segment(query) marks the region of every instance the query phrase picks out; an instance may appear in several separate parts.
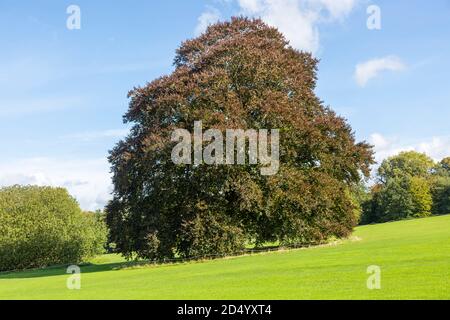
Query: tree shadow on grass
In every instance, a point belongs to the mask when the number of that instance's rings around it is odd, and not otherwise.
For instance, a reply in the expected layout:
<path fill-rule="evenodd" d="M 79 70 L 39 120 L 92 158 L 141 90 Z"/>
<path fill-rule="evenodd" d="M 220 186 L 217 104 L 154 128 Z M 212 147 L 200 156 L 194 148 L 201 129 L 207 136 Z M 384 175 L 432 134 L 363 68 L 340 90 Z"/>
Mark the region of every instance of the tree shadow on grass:
<path fill-rule="evenodd" d="M 4 272 L 0 272 L 0 280 L 15 279 L 37 278 L 44 277 L 48 277 L 66 275 L 70 275 L 70 273 L 67 273 L 67 267 L 70 265 L 63 265 L 59 266 L 55 266 L 39 269 L 34 269 L 19 271 Z M 101 272 L 108 271 L 119 270 L 124 268 L 142 265 L 148 262 L 138 261 L 132 261 L 128 262 L 124 261 L 126 262 L 122 262 L 99 264 L 94 264 L 90 263 L 86 264 L 80 264 L 79 266 L 81 269 L 81 274 Z"/>
<path fill-rule="evenodd" d="M 208 261 L 226 257 L 222 255 L 210 255 L 189 259 L 174 259 L 166 261 L 153 262 L 146 260 L 138 260 L 107 263 L 86 263 L 77 265 L 81 268 L 81 274 L 118 270 L 134 267 L 147 266 L 172 266 L 192 262 L 197 262 Z M 37 269 L 33 269 L 18 271 L 12 271 L 0 272 L 0 280 L 15 279 L 37 278 L 67 275 L 71 274 L 66 272 L 69 265 L 60 265 Z M 270 251 L 277 251 L 282 247 L 275 245 L 271 245 L 258 248 L 247 249 L 227 257 L 232 257 L 241 256 L 250 253 L 260 253 Z"/>

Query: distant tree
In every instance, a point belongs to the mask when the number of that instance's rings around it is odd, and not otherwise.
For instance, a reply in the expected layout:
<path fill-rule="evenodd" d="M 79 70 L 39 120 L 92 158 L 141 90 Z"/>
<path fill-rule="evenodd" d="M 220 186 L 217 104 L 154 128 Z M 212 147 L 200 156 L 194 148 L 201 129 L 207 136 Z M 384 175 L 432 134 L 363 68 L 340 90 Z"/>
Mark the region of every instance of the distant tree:
<path fill-rule="evenodd" d="M 413 205 L 412 210 L 412 214 L 407 217 L 426 217 L 431 215 L 431 211 L 433 202 L 429 183 L 427 179 L 418 176 L 410 177 L 408 188 L 409 186 L 408 192 L 409 191 L 411 196 Z"/>
<path fill-rule="evenodd" d="M 377 202 L 378 216 L 378 222 L 384 222 L 402 219 L 413 216 L 414 207 L 413 202 L 409 188 L 408 178 L 391 178 L 383 187 L 376 198 Z"/>
<path fill-rule="evenodd" d="M 434 181 L 431 188 L 433 199 L 433 209 L 432 211 L 434 215 L 449 214 L 450 212 L 450 176 L 439 176 L 432 180 Z"/>
<path fill-rule="evenodd" d="M 435 164 L 433 160 L 425 154 L 412 151 L 402 152 L 395 156 L 389 158 L 383 161 L 378 170 L 378 176 L 381 183 L 387 183 L 389 179 L 400 178 L 407 176 L 412 177 L 420 177 L 427 178 L 431 174 Z"/>
<path fill-rule="evenodd" d="M 424 178 L 418 177 L 405 177 L 396 177 L 391 179 L 374 194 L 373 199 L 374 203 L 372 209 L 372 222 L 384 222 L 408 218 L 425 217 L 431 215 L 432 199 L 429 183 Z"/>
<path fill-rule="evenodd" d="M 431 186 L 433 198 L 433 214 L 437 215 L 450 213 L 450 156 L 442 160 L 437 164 L 436 169 L 431 179 Z"/>
<path fill-rule="evenodd" d="M 360 224 L 363 225 L 380 222 L 380 216 L 379 218 L 380 213 L 379 202 L 380 191 L 382 190 L 382 184 L 374 184 L 370 189 L 367 194 L 365 198 L 361 203 L 361 211 L 362 211 L 360 220 Z"/>
<path fill-rule="evenodd" d="M 378 183 L 371 191 L 371 198 L 363 207 L 363 213 L 361 223 L 383 222 L 407 218 L 420 217 L 424 217 L 431 214 L 433 206 L 434 193 L 433 189 L 436 173 L 438 170 L 434 161 L 426 154 L 413 151 L 402 152 L 383 161 L 377 171 Z"/>
<path fill-rule="evenodd" d="M 444 159 L 440 161 L 440 167 L 444 170 L 450 175 L 450 157 L 448 157 L 444 158 Z"/>
<path fill-rule="evenodd" d="M 109 159 L 112 165 L 114 189 L 114 197 L 107 207 L 107 221 L 110 228 L 110 241 L 114 243 L 118 251 L 129 257 L 158 258 L 227 253 L 243 248 L 247 241 L 265 242 L 271 241 L 311 243 L 348 235 L 358 220 L 350 188 L 363 177 L 369 175 L 369 167 L 373 162 L 371 145 L 356 142 L 351 127 L 340 117 L 322 103 L 315 93 L 317 62 L 310 54 L 294 50 L 278 31 L 260 21 L 234 17 L 230 22 L 219 23 L 211 26 L 200 37 L 184 42 L 177 51 L 174 73 L 155 80 L 144 87 L 136 88 L 129 93 L 131 100 L 129 109 L 124 118 L 126 122 L 134 123 L 131 134 L 111 151 Z M 171 141 L 172 131 L 182 128 L 192 132 L 196 120 L 202 120 L 204 129 L 216 128 L 223 132 L 227 129 L 280 129 L 280 168 L 276 175 L 263 177 L 260 173 L 261 164 L 233 165 L 182 165 L 171 162 L 171 153 L 175 144 Z"/>
<path fill-rule="evenodd" d="M 351 197 L 354 203 L 354 213 L 357 220 L 361 223 L 366 218 L 362 215 L 367 209 L 367 207 L 371 201 L 372 197 L 371 192 L 364 181 L 360 181 L 359 183 L 353 185 L 350 190 L 351 192 Z"/>
<path fill-rule="evenodd" d="M 363 213 L 362 212 L 361 224 L 380 222 L 416 217 L 425 217 L 431 214 L 437 215 L 450 213 L 450 157 L 444 159 L 437 164 L 429 157 L 425 154 L 412 151 L 410 152 L 404 152 L 384 160 L 378 170 L 378 179 L 379 183 L 374 186 L 371 191 L 369 200 L 366 201 L 362 207 Z"/>
<path fill-rule="evenodd" d="M 434 170 L 432 179 L 433 178 L 445 178 L 450 177 L 450 157 L 448 157 L 441 160 L 441 161 L 436 164 Z"/>

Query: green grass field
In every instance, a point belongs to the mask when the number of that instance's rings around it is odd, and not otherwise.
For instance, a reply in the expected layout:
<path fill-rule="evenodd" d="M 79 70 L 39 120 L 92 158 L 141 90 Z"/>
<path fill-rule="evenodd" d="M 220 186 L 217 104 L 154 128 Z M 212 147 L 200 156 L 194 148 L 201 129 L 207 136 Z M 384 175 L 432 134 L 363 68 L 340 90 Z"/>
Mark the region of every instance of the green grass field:
<path fill-rule="evenodd" d="M 32 271 L 0 274 L 0 299 L 450 299 L 450 215 L 376 225 L 358 227 L 351 239 L 327 246 L 200 262 L 158 266 L 145 266 L 126 268 L 123 260 L 115 255 L 105 255 L 93 260 L 91 265 L 82 267 L 81 290 L 70 290 L 66 288 L 67 275 L 64 268 L 58 267 Z M 378 265 L 381 269 L 381 290 L 368 290 L 366 284 L 368 276 L 366 272 L 369 265 Z"/>

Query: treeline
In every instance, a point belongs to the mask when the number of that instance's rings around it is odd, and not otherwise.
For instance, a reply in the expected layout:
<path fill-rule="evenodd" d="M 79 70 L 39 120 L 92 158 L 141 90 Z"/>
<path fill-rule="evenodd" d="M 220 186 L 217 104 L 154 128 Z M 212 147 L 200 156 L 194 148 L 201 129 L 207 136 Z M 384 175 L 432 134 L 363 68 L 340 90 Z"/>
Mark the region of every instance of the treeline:
<path fill-rule="evenodd" d="M 383 161 L 377 171 L 376 184 L 372 186 L 368 192 L 360 192 L 359 196 L 362 209 L 361 224 L 366 224 L 392 221 L 410 218 L 417 218 L 450 213 L 450 156 L 437 163 L 425 154 L 411 151 L 398 154 Z"/>
<path fill-rule="evenodd" d="M 42 187 L 34 186 L 13 186 L 0 189 L 0 271 L 45 267 L 50 265 L 69 264 L 77 264 L 104 251 L 107 237 L 107 230 L 102 213 L 98 212 L 83 212 L 74 198 L 63 188 Z"/>

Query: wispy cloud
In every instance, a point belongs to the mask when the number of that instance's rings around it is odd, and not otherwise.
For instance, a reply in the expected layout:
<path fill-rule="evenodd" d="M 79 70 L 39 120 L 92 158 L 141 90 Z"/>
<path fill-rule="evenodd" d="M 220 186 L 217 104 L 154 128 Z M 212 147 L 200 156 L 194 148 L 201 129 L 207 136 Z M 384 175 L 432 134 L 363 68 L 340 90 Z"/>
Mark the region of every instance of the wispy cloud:
<path fill-rule="evenodd" d="M 355 68 L 355 72 L 354 76 L 357 83 L 360 87 L 365 87 L 370 80 L 378 76 L 385 71 L 402 71 L 406 69 L 406 65 L 399 57 L 393 56 L 388 56 L 381 58 L 377 58 L 361 63 L 357 64 Z"/>
<path fill-rule="evenodd" d="M 319 10 L 326 10 L 330 18 L 333 19 L 339 20 L 344 18 L 353 10 L 356 5 L 358 1 L 356 0 L 309 0 L 310 6 L 315 6 Z"/>
<path fill-rule="evenodd" d="M 220 19 L 221 16 L 219 10 L 215 8 L 209 7 L 208 7 L 206 11 L 202 13 L 198 19 L 198 22 L 195 31 L 195 35 L 197 36 L 204 32 L 210 24 L 212 24 L 216 22 Z"/>
<path fill-rule="evenodd" d="M 13 162 L 0 162 L 0 186 L 5 186 L 17 184 L 28 185 L 42 185 L 55 186 L 67 188 L 71 195 L 75 197 L 83 209 L 88 210 L 102 209 L 106 203 L 110 198 L 112 188 L 108 162 L 105 158 L 97 159 L 73 159 L 51 158 L 43 157 L 41 158 L 34 158 L 18 159 Z"/>
<path fill-rule="evenodd" d="M 376 154 L 376 160 L 379 164 L 383 160 L 400 152 L 405 151 L 415 151 L 425 153 L 437 161 L 441 160 L 445 157 L 450 156 L 450 136 L 435 136 L 418 140 L 410 141 L 406 141 L 397 137 L 388 137 L 379 133 L 373 133 L 370 137 L 369 141 L 374 145 Z"/>
<path fill-rule="evenodd" d="M 292 46 L 298 49 L 317 53 L 320 47 L 319 25 L 322 23 L 330 23 L 343 20 L 354 8 L 359 0 L 236 0 L 240 9 L 240 13 L 248 16 L 259 17 L 267 23 L 278 28 L 286 37 L 290 42 Z M 213 22 L 218 13 L 211 13 L 211 8 L 200 16 L 199 21 L 204 21 Z"/>

